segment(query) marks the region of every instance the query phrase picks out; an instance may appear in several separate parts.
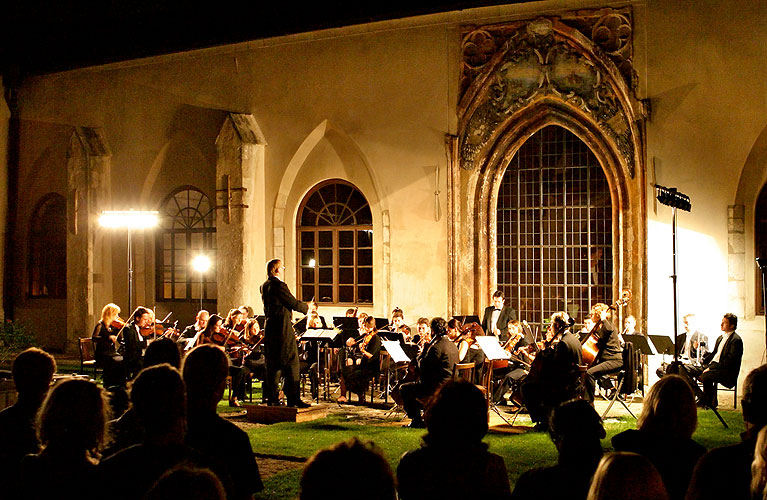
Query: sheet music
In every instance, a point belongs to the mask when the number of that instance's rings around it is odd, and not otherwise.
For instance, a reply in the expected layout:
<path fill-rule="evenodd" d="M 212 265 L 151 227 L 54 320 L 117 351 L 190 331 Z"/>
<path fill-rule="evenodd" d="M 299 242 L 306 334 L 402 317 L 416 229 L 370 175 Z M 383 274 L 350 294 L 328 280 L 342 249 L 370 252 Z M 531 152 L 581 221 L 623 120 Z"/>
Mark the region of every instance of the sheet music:
<path fill-rule="evenodd" d="M 498 338 L 493 335 L 488 335 L 486 336 L 477 336 L 476 340 L 483 351 L 487 359 L 492 360 L 508 359 L 511 357 L 510 353 L 504 350 L 499 343 Z"/>
<path fill-rule="evenodd" d="M 391 341 L 383 340 L 382 343 L 383 346 L 389 354 L 391 358 L 395 363 L 403 362 L 407 362 L 411 361 L 400 345 L 399 341 Z"/>
<path fill-rule="evenodd" d="M 308 329 L 300 338 L 301 341 L 316 340 L 328 340 L 332 341 L 342 332 L 337 329 Z"/>

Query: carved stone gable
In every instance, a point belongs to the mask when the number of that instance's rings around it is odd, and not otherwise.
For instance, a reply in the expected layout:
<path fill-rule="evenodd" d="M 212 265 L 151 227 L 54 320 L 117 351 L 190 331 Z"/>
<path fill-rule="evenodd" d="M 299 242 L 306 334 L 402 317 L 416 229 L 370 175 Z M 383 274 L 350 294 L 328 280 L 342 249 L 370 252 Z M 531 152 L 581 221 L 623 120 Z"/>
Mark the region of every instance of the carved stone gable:
<path fill-rule="evenodd" d="M 585 117 L 593 121 L 610 138 L 622 157 L 630 176 L 634 177 L 637 160 L 638 129 L 633 125 L 634 115 L 643 113 L 641 104 L 633 98 L 636 77 L 631 64 L 631 12 L 629 8 L 617 10 L 582 11 L 562 16 L 480 28 L 472 27 L 465 31 L 463 42 L 463 67 L 461 87 L 459 146 L 461 166 L 466 169 L 474 168 L 482 150 L 491 142 L 493 137 L 516 112 L 542 99 L 551 99 L 576 109 Z"/>

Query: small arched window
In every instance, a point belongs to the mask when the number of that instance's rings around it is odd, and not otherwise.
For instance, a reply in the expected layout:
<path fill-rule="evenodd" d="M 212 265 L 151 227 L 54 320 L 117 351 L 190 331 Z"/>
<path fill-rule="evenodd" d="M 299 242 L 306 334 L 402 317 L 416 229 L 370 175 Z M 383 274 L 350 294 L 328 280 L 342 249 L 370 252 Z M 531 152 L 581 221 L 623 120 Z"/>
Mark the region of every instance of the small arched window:
<path fill-rule="evenodd" d="M 361 304 L 370 305 L 373 301 L 373 231 L 371 210 L 363 194 L 353 184 L 337 179 L 318 184 L 305 196 L 298 213 L 298 232 L 297 236 L 299 257 L 298 276 L 300 295 L 303 301 L 315 300 L 320 303 L 346 305 Z"/>
<path fill-rule="evenodd" d="M 35 298 L 66 298 L 66 275 L 67 271 L 66 256 L 67 239 L 66 228 L 66 199 L 58 193 L 49 193 L 38 202 L 33 212 L 31 222 L 29 246 L 29 296 Z"/>
<path fill-rule="evenodd" d="M 204 274 L 192 270 L 192 259 L 201 254 L 208 256 L 215 263 L 216 241 L 215 217 L 208 196 L 198 188 L 191 186 L 183 186 L 173 191 L 167 198 L 160 209 L 160 228 L 156 242 L 156 261 L 157 301 L 197 301 L 201 300 L 215 301 L 217 297 L 215 265 Z"/>

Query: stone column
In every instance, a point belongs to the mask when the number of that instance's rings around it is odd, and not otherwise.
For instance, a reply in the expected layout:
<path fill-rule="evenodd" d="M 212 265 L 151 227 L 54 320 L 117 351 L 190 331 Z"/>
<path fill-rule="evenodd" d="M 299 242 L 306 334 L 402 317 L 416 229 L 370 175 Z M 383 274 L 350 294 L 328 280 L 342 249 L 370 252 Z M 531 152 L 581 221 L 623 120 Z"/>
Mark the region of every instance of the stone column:
<path fill-rule="evenodd" d="M 745 313 L 745 258 L 744 205 L 730 205 L 728 208 L 728 302 L 731 311 L 740 317 L 744 317 Z"/>
<path fill-rule="evenodd" d="M 218 157 L 216 167 L 216 238 L 217 243 L 216 258 L 218 308 L 221 313 L 243 304 L 249 305 L 257 311 L 262 309 L 259 287 L 265 279 L 265 266 L 267 258 L 265 251 L 266 246 L 265 187 L 264 162 L 265 143 L 253 115 L 229 113 L 216 141 Z"/>
<path fill-rule="evenodd" d="M 69 354 L 78 352 L 78 337 L 89 336 L 100 312 L 95 310 L 94 301 L 94 277 L 96 269 L 101 270 L 105 256 L 103 252 L 96 250 L 96 234 L 100 212 L 108 204 L 110 183 L 111 152 L 101 129 L 76 127 L 70 142 L 67 165 L 68 180 L 67 213 L 68 228 L 67 235 L 67 338 L 65 349 Z M 103 276 L 103 271 L 96 276 Z"/>
<path fill-rule="evenodd" d="M 0 99 L 0 220 L 5 221 L 7 216 L 7 208 L 8 196 L 7 192 L 8 170 L 8 145 L 10 127 L 11 111 L 6 103 L 5 99 Z M 5 240 L 6 236 L 4 232 L 0 231 L 0 276 L 5 277 L 4 269 L 5 261 Z M 5 301 L 0 297 L 0 319 L 4 320 L 5 314 L 1 304 Z M 0 94 L 5 95 L 5 87 L 0 77 Z M 1 287 L 0 293 L 5 288 Z"/>

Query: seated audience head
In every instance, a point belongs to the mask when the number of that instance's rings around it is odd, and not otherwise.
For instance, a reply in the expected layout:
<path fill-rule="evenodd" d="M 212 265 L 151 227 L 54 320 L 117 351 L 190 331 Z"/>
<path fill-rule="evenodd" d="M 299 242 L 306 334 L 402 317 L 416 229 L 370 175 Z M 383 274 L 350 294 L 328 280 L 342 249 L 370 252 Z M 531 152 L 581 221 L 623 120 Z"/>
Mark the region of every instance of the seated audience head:
<path fill-rule="evenodd" d="M 12 375 L 16 390 L 19 394 L 19 399 L 41 402 L 47 393 L 53 376 L 56 370 L 56 363 L 53 356 L 38 348 L 30 348 L 17 355 L 12 364 Z"/>
<path fill-rule="evenodd" d="M 300 500 L 323 500 L 331 498 L 338 500 L 357 500 L 363 493 L 366 500 L 396 500 L 394 476 L 388 463 L 378 448 L 371 442 L 362 442 L 356 437 L 317 452 L 306 462 L 300 482 Z M 339 488 L 337 482 L 329 479 L 338 476 L 339 471 L 343 471 L 344 488 Z"/>
<path fill-rule="evenodd" d="M 208 469 L 179 466 L 168 471 L 162 475 L 143 498 L 145 500 L 226 500 L 226 493 L 221 482 L 215 474 Z"/>
<path fill-rule="evenodd" d="M 176 442 L 183 439 L 186 429 L 186 402 L 185 385 L 178 370 L 167 363 L 143 369 L 132 383 L 130 396 L 132 404 L 138 420 L 145 430 L 148 441 Z"/>
<path fill-rule="evenodd" d="M 166 363 L 176 368 L 180 368 L 181 362 L 180 352 L 177 343 L 168 338 L 160 338 L 150 343 L 146 350 L 144 358 L 144 366 L 148 367 Z"/>
<path fill-rule="evenodd" d="M 487 414 L 488 409 L 485 397 L 475 385 L 467 381 L 461 380 L 455 381 L 451 380 L 442 385 L 432 397 L 427 401 L 424 415 L 428 433 L 423 440 L 429 444 L 447 444 L 458 446 L 456 443 L 476 444 L 481 442 L 488 430 Z"/>
<path fill-rule="evenodd" d="M 222 397 L 226 386 L 226 379 L 228 375 L 229 361 L 227 355 L 220 347 L 210 344 L 206 344 L 193 348 L 185 358 L 183 365 L 183 376 L 187 389 L 187 395 L 190 408 L 196 409 L 213 410 Z"/>
<path fill-rule="evenodd" d="M 63 380 L 54 386 L 48 395 L 38 415 L 38 433 L 44 452 L 75 457 L 97 458 L 105 442 L 106 424 L 109 419 L 109 404 L 103 390 L 94 382 L 84 379 L 71 378 Z"/>
<path fill-rule="evenodd" d="M 697 413 L 695 397 L 688 383 L 681 376 L 670 374 L 662 378 L 651 387 L 643 405 L 642 412 L 637 421 L 637 428 L 659 436 L 681 439 L 687 439 L 691 438 L 697 426 Z"/>
<path fill-rule="evenodd" d="M 607 436 L 601 420 L 594 407 L 585 400 L 571 400 L 563 403 L 556 407 L 552 413 L 549 425 L 549 433 L 552 441 L 560 452 L 567 451 L 576 451 L 580 453 L 589 444 L 596 444 L 601 449 L 600 441 Z"/>
<path fill-rule="evenodd" d="M 587 499 L 592 500 L 668 500 L 668 494 L 661 477 L 657 470 L 647 458 L 638 454 L 625 452 L 606 454 L 601 460 L 592 480 Z"/>
<path fill-rule="evenodd" d="M 726 313 L 723 317 L 721 328 L 722 332 L 731 332 L 737 330 L 738 319 L 736 315 L 732 313 Z"/>
<path fill-rule="evenodd" d="M 441 337 L 447 333 L 447 323 L 442 317 L 436 317 L 431 320 L 431 337 L 434 338 Z"/>
<path fill-rule="evenodd" d="M 751 473 L 752 477 L 751 484 L 751 498 L 754 500 L 762 500 L 767 498 L 767 426 L 759 432 L 754 453 L 754 458 L 751 467 Z"/>
<path fill-rule="evenodd" d="M 752 370 L 746 377 L 743 384 L 743 396 L 741 402 L 743 417 L 747 430 L 754 428 L 759 429 L 767 424 L 767 363 Z"/>

